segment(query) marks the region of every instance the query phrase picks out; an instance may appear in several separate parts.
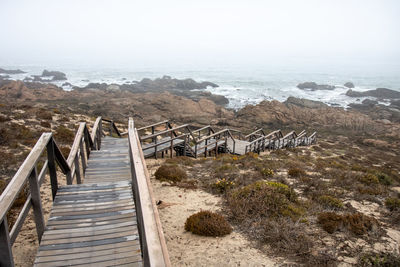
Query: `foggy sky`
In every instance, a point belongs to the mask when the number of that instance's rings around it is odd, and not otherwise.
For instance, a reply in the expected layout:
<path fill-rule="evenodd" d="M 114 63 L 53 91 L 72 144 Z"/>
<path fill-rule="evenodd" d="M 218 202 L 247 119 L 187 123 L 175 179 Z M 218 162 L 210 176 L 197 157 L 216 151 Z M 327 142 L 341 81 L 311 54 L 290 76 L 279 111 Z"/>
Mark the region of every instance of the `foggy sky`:
<path fill-rule="evenodd" d="M 120 65 L 149 66 L 162 65 L 169 66 L 190 64 L 188 65 L 232 64 L 257 65 L 277 63 L 306 62 L 348 61 L 398 63 L 400 59 L 400 1 L 392 0 L 292 0 L 275 1 L 257 0 L 210 0 L 192 1 L 186 0 L 158 1 L 108 0 L 110 1 L 92 0 L 0 0 L 0 64 L 52 64 Z"/>

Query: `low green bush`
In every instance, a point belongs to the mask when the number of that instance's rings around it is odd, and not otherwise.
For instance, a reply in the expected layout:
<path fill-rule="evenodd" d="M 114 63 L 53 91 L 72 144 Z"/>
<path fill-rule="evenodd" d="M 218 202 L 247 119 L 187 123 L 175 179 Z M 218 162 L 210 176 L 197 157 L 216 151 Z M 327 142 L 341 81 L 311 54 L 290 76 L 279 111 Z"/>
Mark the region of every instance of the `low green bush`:
<path fill-rule="evenodd" d="M 213 212 L 209 211 L 201 211 L 194 214 L 187 218 L 185 225 L 185 230 L 193 233 L 198 235 L 207 236 L 223 236 L 232 233 L 232 228 L 223 216 Z"/>
<path fill-rule="evenodd" d="M 179 182 L 185 179 L 187 179 L 187 175 L 185 171 L 178 166 L 176 165 L 165 164 L 161 166 L 160 166 L 155 173 L 155 178 L 162 181 L 166 181 L 174 183 Z"/>

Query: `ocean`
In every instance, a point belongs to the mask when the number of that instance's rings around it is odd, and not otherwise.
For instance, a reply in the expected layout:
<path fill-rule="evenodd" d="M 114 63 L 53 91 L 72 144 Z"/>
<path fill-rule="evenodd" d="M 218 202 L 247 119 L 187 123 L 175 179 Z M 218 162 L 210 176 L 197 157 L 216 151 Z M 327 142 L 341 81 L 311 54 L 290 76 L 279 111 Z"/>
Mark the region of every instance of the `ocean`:
<path fill-rule="evenodd" d="M 24 74 L 10 75 L 13 80 L 21 79 L 31 75 L 40 75 L 44 69 L 61 71 L 67 74 L 68 81 L 58 81 L 52 83 L 71 91 L 72 86 L 63 86 L 64 82 L 68 82 L 75 86 L 83 87 L 90 83 L 122 84 L 147 78 L 153 79 L 167 75 L 177 79 L 191 78 L 197 81 L 208 81 L 218 84 L 218 88 L 207 88 L 206 90 L 215 94 L 223 95 L 229 99 L 228 108 L 238 109 L 250 104 L 256 104 L 264 100 L 273 100 L 284 101 L 290 96 L 320 101 L 332 106 L 340 106 L 345 108 L 351 103 L 361 103 L 366 98 L 352 98 L 345 95 L 348 89 L 342 85 L 347 82 L 353 82 L 355 86 L 353 90 L 364 91 L 382 87 L 400 91 L 400 66 L 380 67 L 379 65 L 369 66 L 323 67 L 315 66 L 298 68 L 294 66 L 242 67 L 237 67 L 177 68 L 163 68 L 159 67 L 135 68 L 113 67 L 51 66 L 18 65 L 8 66 L 0 65 L 3 69 L 19 69 L 28 72 Z M 339 87 L 332 90 L 311 91 L 298 89 L 296 84 L 311 81 L 321 84 L 335 85 Z M 389 104 L 389 101 L 382 101 L 381 104 Z"/>

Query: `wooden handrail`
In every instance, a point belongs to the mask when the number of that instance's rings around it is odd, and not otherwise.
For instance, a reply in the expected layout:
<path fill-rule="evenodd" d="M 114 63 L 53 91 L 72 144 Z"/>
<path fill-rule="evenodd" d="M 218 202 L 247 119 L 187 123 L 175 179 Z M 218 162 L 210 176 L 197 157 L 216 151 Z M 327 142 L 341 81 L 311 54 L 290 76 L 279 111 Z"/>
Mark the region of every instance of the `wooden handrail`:
<path fill-rule="evenodd" d="M 192 133 L 199 132 L 203 130 L 210 129 L 213 133 L 214 131 L 214 130 L 210 125 L 206 125 L 208 126 L 205 126 L 201 128 L 193 130 Z"/>
<path fill-rule="evenodd" d="M 137 131 L 134 127 L 134 123 L 132 118 L 130 118 L 128 131 L 129 151 L 131 166 L 132 178 L 132 182 L 134 190 L 136 211 L 143 258 L 143 262 L 144 266 L 171 266 L 165 240 L 153 194 L 149 175 L 146 166 L 139 138 Z"/>
<path fill-rule="evenodd" d="M 289 132 L 289 133 L 282 137 L 282 139 L 286 139 L 291 136 L 295 137 L 293 138 L 297 137 L 297 135 L 295 131 L 293 131 Z"/>
<path fill-rule="evenodd" d="M 223 129 L 225 130 L 221 130 L 213 134 L 209 135 L 208 135 L 204 137 L 199 140 L 197 140 L 197 143 L 201 143 L 203 141 L 207 140 L 211 138 L 219 135 L 224 133 L 228 133 L 232 139 L 234 139 L 229 130 L 230 129 Z"/>
<path fill-rule="evenodd" d="M 166 134 L 189 126 L 188 124 L 183 124 L 185 125 L 182 125 L 166 130 L 152 134 L 144 136 L 142 136 L 140 137 L 140 141 L 141 141 L 152 138 L 156 137 L 160 135 Z"/>
<path fill-rule="evenodd" d="M 52 139 L 52 133 L 44 133 L 40 138 L 31 151 L 23 163 L 0 196 L 0 218 L 3 219 L 6 214 L 11 207 L 13 203 L 22 189 L 25 182 L 39 160 L 40 155 L 42 154 L 50 140 Z"/>
<path fill-rule="evenodd" d="M 172 140 L 170 137 L 170 139 L 155 143 L 150 145 L 143 148 L 143 150 L 146 150 L 163 144 L 168 143 L 169 143 L 174 140 L 179 139 L 183 137 L 186 137 L 190 134 L 184 134 L 177 136 L 172 138 Z"/>
<path fill-rule="evenodd" d="M 257 134 L 255 133 L 261 132 L 263 136 L 264 135 L 265 137 L 265 134 L 262 128 L 260 128 L 251 133 L 245 136 L 245 138 L 247 138 L 252 137 L 250 136 Z"/>
<path fill-rule="evenodd" d="M 166 120 L 153 124 L 139 128 L 136 130 L 138 131 L 153 127 L 166 123 L 170 122 L 168 121 L 170 120 Z"/>

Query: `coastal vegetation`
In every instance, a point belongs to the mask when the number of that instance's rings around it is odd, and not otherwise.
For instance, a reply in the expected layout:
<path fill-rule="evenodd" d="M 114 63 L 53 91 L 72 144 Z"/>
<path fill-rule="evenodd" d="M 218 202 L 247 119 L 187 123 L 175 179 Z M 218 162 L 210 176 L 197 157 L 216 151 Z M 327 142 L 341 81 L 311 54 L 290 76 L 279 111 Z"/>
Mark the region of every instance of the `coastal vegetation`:
<path fill-rule="evenodd" d="M 289 99 L 285 102 L 267 101 L 235 111 L 226 109 L 205 98 L 196 101 L 183 97 L 176 97 L 169 93 L 146 93 L 142 94 L 123 91 L 101 89 L 66 92 L 51 86 L 43 85 L 34 90 L 19 82 L 13 82 L 0 88 L 2 99 L 0 106 L 0 189 L 2 190 L 24 160 L 42 132 L 52 131 L 64 157 L 68 156 L 78 121 L 94 121 L 95 114 L 110 117 L 123 124 L 129 116 L 134 117 L 137 127 L 160 121 L 167 118 L 179 123 L 190 123 L 200 127 L 210 123 L 216 127 L 221 125 L 248 133 L 256 127 L 263 127 L 266 132 L 280 128 L 284 132 L 294 129 L 318 130 L 318 142 L 315 146 L 272 151 L 259 154 L 251 153 L 242 156 L 223 154 L 213 157 L 195 159 L 183 157 L 159 160 L 160 164 L 153 176 L 164 185 L 181 187 L 185 190 L 200 190 L 208 192 L 223 200 L 220 214 L 231 226 L 231 231 L 242 233 L 262 252 L 270 256 L 282 257 L 291 262 L 309 265 L 334 265 L 348 262 L 365 266 L 399 262 L 398 252 L 392 248 L 397 247 L 400 241 L 395 237 L 400 231 L 400 156 L 400 126 L 397 121 L 384 121 L 392 118 L 378 111 L 371 117 L 370 112 L 348 111 L 298 99 Z M 197 218 L 186 230 L 191 231 L 200 227 L 207 233 L 215 221 L 205 223 Z M 13 223 L 13 215 L 19 208 L 17 204 L 9 213 L 9 222 Z M 24 189 L 20 196 L 22 204 L 30 190 Z M 177 225 L 183 229 L 185 225 Z"/>

